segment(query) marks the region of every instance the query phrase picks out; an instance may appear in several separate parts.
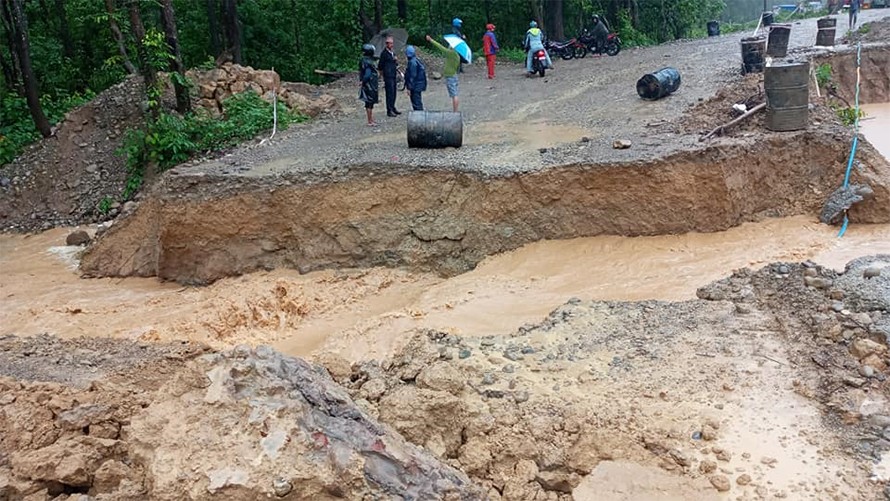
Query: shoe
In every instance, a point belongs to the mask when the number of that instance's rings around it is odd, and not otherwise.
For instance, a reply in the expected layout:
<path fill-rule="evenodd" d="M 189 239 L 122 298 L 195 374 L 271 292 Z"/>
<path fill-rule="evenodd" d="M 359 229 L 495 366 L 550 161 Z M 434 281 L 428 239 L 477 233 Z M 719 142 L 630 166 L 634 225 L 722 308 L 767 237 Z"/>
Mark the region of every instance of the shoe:
<path fill-rule="evenodd" d="M 394 110 L 395 115 L 399 115 L 403 114 L 401 112 L 396 110 L 395 112 Z"/>
<path fill-rule="evenodd" d="M 395 117 L 399 116 L 397 114 L 388 112 L 387 115 L 387 117 Z"/>

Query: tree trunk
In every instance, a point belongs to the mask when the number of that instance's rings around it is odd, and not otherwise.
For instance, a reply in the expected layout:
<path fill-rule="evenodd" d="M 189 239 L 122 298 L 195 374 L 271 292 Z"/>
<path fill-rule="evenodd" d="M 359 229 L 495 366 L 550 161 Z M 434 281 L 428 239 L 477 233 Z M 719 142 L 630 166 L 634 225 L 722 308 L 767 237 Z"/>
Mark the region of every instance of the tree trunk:
<path fill-rule="evenodd" d="M 21 68 L 15 46 L 15 33 L 13 25 L 9 1 L 3 0 L 0 3 L 0 18 L 3 24 L 11 59 L 9 66 L 9 79 L 10 87 L 14 89 L 20 94 L 24 93 L 20 80 L 20 68 Z"/>
<path fill-rule="evenodd" d="M 69 26 L 65 6 L 64 0 L 56 0 L 55 5 L 56 15 L 59 20 L 59 29 L 60 35 L 63 45 L 63 55 L 67 58 L 73 60 L 75 56 L 74 45 Z"/>
<path fill-rule="evenodd" d="M 171 65 L 173 70 L 178 76 L 171 76 L 176 96 L 176 108 L 178 112 L 184 114 L 191 110 L 191 106 L 188 86 L 186 84 L 185 71 L 182 62 L 181 53 L 178 41 L 178 34 L 176 25 L 175 14 L 172 4 L 172 0 L 162 0 L 162 8 L 161 12 L 162 24 L 164 29 L 166 42 L 171 52 L 172 56 Z"/>
<path fill-rule="evenodd" d="M 121 55 L 123 65 L 129 74 L 133 75 L 137 73 L 137 70 L 129 58 L 126 47 L 123 35 L 119 27 L 115 18 L 115 13 L 114 0 L 105 0 L 105 6 L 109 21 L 110 29 L 115 40 L 119 54 Z"/>
<path fill-rule="evenodd" d="M 211 48 L 211 52 L 215 58 L 219 56 L 221 52 L 221 41 L 218 16 L 219 8 L 219 4 L 218 0 L 207 0 L 207 12 L 209 25 Z"/>
<path fill-rule="evenodd" d="M 152 115 L 157 115 L 160 107 L 159 96 L 155 95 L 157 87 L 157 77 L 155 68 L 151 66 L 144 42 L 145 34 L 145 29 L 141 19 L 141 13 L 139 5 L 139 0 L 129 0 L 129 15 L 132 33 L 135 40 L 137 50 L 137 54 L 144 80 L 149 105 L 149 109 Z"/>
<path fill-rule="evenodd" d="M 376 33 L 380 33 L 383 28 L 383 0 L 374 0 L 374 24 Z"/>
<path fill-rule="evenodd" d="M 397 0 L 397 14 L 400 21 L 403 25 L 407 19 L 408 14 L 407 13 L 408 10 L 407 5 L 407 0 Z"/>
<path fill-rule="evenodd" d="M 530 0 L 530 5 L 532 13 L 532 17 L 540 26 L 544 26 L 540 0 Z"/>
<path fill-rule="evenodd" d="M 565 40 L 563 10 L 563 0 L 549 0 L 547 6 L 549 15 L 551 22 L 551 39 L 560 41 Z"/>
<path fill-rule="evenodd" d="M 366 41 L 370 40 L 378 31 L 375 31 L 375 27 L 374 23 L 367 15 L 365 11 L 365 0 L 359 0 L 358 18 L 363 31 L 363 40 Z"/>
<path fill-rule="evenodd" d="M 292 16 L 291 20 L 294 39 L 294 49 L 296 53 L 300 53 L 301 43 L 300 24 L 297 19 L 300 19 L 300 15 L 299 6 L 297 0 L 291 0 L 291 6 Z"/>
<path fill-rule="evenodd" d="M 12 21 L 14 32 L 15 47 L 18 57 L 28 106 L 36 127 L 44 137 L 49 137 L 51 133 L 51 127 L 41 107 L 36 80 L 31 66 L 29 42 L 27 28 L 27 19 L 22 7 L 22 0 L 12 0 Z"/>
<path fill-rule="evenodd" d="M 225 27 L 227 43 L 227 50 L 231 53 L 233 62 L 240 65 L 242 61 L 241 44 L 238 18 L 236 0 L 224 0 L 225 8 Z"/>

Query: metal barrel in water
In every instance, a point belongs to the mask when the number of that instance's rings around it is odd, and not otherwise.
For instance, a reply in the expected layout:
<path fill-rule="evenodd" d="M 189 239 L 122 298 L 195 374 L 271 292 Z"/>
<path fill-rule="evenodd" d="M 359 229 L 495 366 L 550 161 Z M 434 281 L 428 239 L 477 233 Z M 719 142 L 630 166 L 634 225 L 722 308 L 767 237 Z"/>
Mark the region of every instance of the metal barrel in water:
<path fill-rule="evenodd" d="M 714 20 L 707 22 L 707 32 L 709 37 L 718 36 L 720 35 L 720 26 L 718 21 Z"/>
<path fill-rule="evenodd" d="M 766 48 L 766 38 L 763 36 L 758 36 L 754 37 L 746 37 L 741 40 L 742 73 L 745 74 L 763 71 L 764 59 L 764 55 Z"/>
<path fill-rule="evenodd" d="M 816 20 L 818 29 L 815 46 L 833 46 L 835 43 L 835 32 L 837 20 L 834 18 L 827 17 Z"/>
<path fill-rule="evenodd" d="M 458 112 L 432 111 L 411 111 L 408 116 L 407 125 L 407 139 L 409 147 L 416 148 L 430 148 L 461 147 L 463 130 L 462 114 Z"/>
<path fill-rule="evenodd" d="M 656 100 L 666 96 L 676 91 L 679 87 L 681 83 L 681 76 L 677 69 L 670 67 L 665 67 L 653 73 L 647 74 L 640 78 L 636 84 L 637 92 L 641 98 L 649 100 Z"/>
<path fill-rule="evenodd" d="M 772 57 L 781 58 L 786 56 L 792 26 L 789 24 L 775 24 L 771 26 L 768 38 L 766 55 Z"/>
<path fill-rule="evenodd" d="M 791 131 L 805 129 L 808 123 L 808 104 L 809 62 L 796 62 L 790 63 L 773 64 L 764 68 L 764 86 L 766 94 L 766 128 L 775 131 Z"/>

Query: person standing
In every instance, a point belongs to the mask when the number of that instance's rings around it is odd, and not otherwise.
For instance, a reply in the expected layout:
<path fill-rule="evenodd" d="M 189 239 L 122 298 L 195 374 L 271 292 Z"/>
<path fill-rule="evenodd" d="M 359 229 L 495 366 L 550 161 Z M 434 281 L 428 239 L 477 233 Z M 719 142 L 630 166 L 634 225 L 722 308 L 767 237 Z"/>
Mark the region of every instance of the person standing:
<path fill-rule="evenodd" d="M 395 117 L 401 114 L 396 108 L 395 104 L 397 91 L 396 87 L 397 69 L 397 61 L 392 49 L 393 49 L 394 41 L 392 37 L 385 38 L 385 48 L 381 53 L 378 68 L 384 79 L 384 83 L 387 113 L 387 117 Z"/>
<path fill-rule="evenodd" d="M 413 111 L 423 111 L 422 93 L 427 89 L 427 79 L 425 67 L 423 63 L 416 55 L 416 49 L 413 45 L 408 45 L 405 52 L 408 61 L 405 76 L 405 86 L 410 98 Z"/>
<path fill-rule="evenodd" d="M 532 59 L 535 52 L 543 50 L 546 58 L 546 68 L 552 68 L 552 62 L 549 55 L 543 45 L 543 33 L 537 26 L 536 21 L 530 21 L 530 29 L 527 31 L 525 40 L 523 46 L 527 51 L 527 56 L 526 67 L 528 76 L 532 74 Z"/>
<path fill-rule="evenodd" d="M 849 13 L 849 30 L 853 29 L 857 23 L 858 19 L 858 13 L 860 9 L 860 0 L 850 0 Z"/>
<path fill-rule="evenodd" d="M 360 89 L 359 98 L 364 102 L 367 118 L 367 125 L 373 127 L 378 125 L 373 118 L 373 107 L 379 100 L 378 96 L 379 82 L 375 61 L 374 62 L 375 47 L 369 43 L 362 46 L 363 55 L 360 61 L 359 68 Z"/>
<path fill-rule="evenodd" d="M 438 43 L 430 36 L 426 34 L 426 40 L 439 50 L 445 57 L 445 63 L 442 73 L 445 80 L 448 93 L 452 99 L 453 111 L 458 113 L 459 103 L 459 82 L 457 74 L 460 63 L 460 56 L 456 51 L 451 48 L 447 48 Z"/>
<path fill-rule="evenodd" d="M 454 18 L 452 22 L 452 34 L 457 36 L 463 40 L 467 40 L 465 36 L 462 32 L 462 20 L 459 18 Z M 463 66 L 464 60 L 460 57 L 458 69 L 458 73 L 464 73 Z"/>
<path fill-rule="evenodd" d="M 486 60 L 488 72 L 488 79 L 493 79 L 495 76 L 495 63 L 496 55 L 499 50 L 499 48 L 495 34 L 495 25 L 490 23 L 486 25 L 486 32 L 483 37 L 483 50 Z"/>

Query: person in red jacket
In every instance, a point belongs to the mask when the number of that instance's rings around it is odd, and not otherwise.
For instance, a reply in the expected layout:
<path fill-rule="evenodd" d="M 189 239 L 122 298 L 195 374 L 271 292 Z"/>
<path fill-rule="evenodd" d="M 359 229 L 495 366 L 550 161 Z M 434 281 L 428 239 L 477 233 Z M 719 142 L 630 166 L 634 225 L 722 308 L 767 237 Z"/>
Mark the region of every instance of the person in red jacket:
<path fill-rule="evenodd" d="M 486 25 L 486 32 L 483 37 L 483 49 L 486 59 L 488 71 L 488 78 L 493 79 L 495 75 L 494 71 L 496 55 L 499 50 L 499 48 L 495 34 L 495 25 L 490 23 Z"/>

